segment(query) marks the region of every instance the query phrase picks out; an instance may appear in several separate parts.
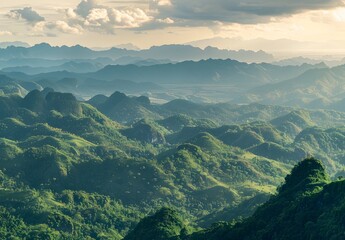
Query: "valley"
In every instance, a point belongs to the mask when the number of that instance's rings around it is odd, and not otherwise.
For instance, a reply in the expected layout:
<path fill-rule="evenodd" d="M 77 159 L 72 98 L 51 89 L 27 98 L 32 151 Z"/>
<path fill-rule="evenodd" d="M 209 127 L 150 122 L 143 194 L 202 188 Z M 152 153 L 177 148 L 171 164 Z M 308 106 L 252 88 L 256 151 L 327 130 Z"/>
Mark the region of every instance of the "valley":
<path fill-rule="evenodd" d="M 109 97 L 98 95 L 86 102 L 77 100 L 72 94 L 60 93 L 48 88 L 29 92 L 24 98 L 17 95 L 0 96 L 0 138 L 2 184 L 1 203 L 3 213 L 22 223 L 22 232 L 14 231 L 17 236 L 49 236 L 53 238 L 76 238 L 92 236 L 97 239 L 111 239 L 124 237 L 142 217 L 167 206 L 179 209 L 178 213 L 191 223 L 191 228 L 210 227 L 213 222 L 221 220 L 234 221 L 250 216 L 256 208 L 268 200 L 295 164 L 310 155 L 322 160 L 331 177 L 335 178 L 343 174 L 345 149 L 341 146 L 345 138 L 345 132 L 342 127 L 345 121 L 345 113 L 326 110 L 308 110 L 256 104 L 245 105 L 225 104 L 200 104 L 182 100 L 173 100 L 164 104 L 152 104 L 148 97 L 131 97 L 117 91 Z M 13 234 L 5 227 L 2 234 Z"/>
<path fill-rule="evenodd" d="M 44 0 L 0 0 L 0 240 L 345 240 L 345 97 L 345 0 L 316 1 L 228 0 L 114 0 Z"/>
<path fill-rule="evenodd" d="M 301 196 L 291 206 L 299 207 L 300 201 L 316 202 L 308 198 L 318 198 L 327 192 L 328 186 L 339 185 L 345 172 L 345 113 L 342 106 L 343 66 L 329 67 L 322 63 L 295 65 L 276 65 L 269 63 L 248 63 L 225 59 L 202 59 L 174 62 L 147 59 L 146 63 L 117 64 L 115 59 L 104 59 L 97 55 L 107 54 L 80 47 L 58 48 L 43 45 L 30 48 L 25 57 L 3 60 L 12 67 L 3 68 L 0 77 L 0 214 L 7 219 L 0 227 L 0 238 L 27 239 L 134 239 L 142 240 L 247 239 L 269 239 L 276 224 L 288 222 L 289 210 L 282 207 L 295 192 L 282 193 L 290 175 L 299 168 L 317 167 L 323 178 L 310 183 L 313 190 L 301 189 Z M 39 59 L 29 59 L 43 47 L 48 55 L 57 57 L 65 51 L 82 51 L 82 59 Z M 272 228 L 265 227 L 258 218 L 268 222 L 278 216 L 288 219 L 272 221 Z M 298 234 L 297 226 L 291 225 L 298 239 L 305 238 Z M 3 50 L 8 54 L 15 49 L 20 52 L 22 47 Z M 310 179 L 319 179 L 311 168 Z M 98 58 L 88 59 L 89 54 L 96 54 Z M 326 211 L 337 211 L 327 204 Z M 278 205 L 281 212 L 272 210 Z M 302 175 L 298 181 L 305 183 Z M 32 66 L 24 66 L 26 60 Z M 329 215 L 329 221 L 336 221 Z"/>

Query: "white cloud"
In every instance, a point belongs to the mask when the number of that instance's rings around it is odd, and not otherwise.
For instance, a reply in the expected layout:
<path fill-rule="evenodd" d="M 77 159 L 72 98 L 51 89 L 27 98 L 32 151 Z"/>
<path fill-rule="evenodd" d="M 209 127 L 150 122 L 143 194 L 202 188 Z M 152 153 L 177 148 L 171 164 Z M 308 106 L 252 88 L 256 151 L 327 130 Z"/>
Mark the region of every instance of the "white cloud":
<path fill-rule="evenodd" d="M 45 33 L 45 35 L 53 35 L 55 36 L 56 34 L 52 32 L 48 32 L 48 30 L 55 31 L 57 31 L 61 33 L 72 34 L 81 34 L 83 31 L 81 27 L 75 26 L 70 26 L 67 22 L 60 20 L 56 21 L 52 21 L 48 22 L 48 21 L 36 23 L 33 27 L 33 32 L 37 32 L 34 34 L 41 33 Z"/>
<path fill-rule="evenodd" d="M 71 19 L 76 18 L 77 18 L 77 15 L 75 11 L 73 10 L 75 9 L 69 8 L 65 10 L 65 13 L 68 18 L 73 18 Z"/>
<path fill-rule="evenodd" d="M 172 6 L 172 4 L 170 0 L 158 0 L 157 3 L 158 6 Z"/>
<path fill-rule="evenodd" d="M 159 19 L 157 20 L 159 23 L 172 24 L 175 22 L 173 19 L 169 18 L 164 18 L 166 19 Z"/>
<path fill-rule="evenodd" d="M 107 24 L 110 20 L 109 18 L 107 9 L 101 8 L 94 8 L 93 10 L 92 8 L 86 18 L 85 25 L 100 26 L 102 26 L 102 24 Z"/>
<path fill-rule="evenodd" d="M 345 22 L 345 8 L 338 8 L 333 11 L 332 12 L 333 19 L 337 22 Z"/>
<path fill-rule="evenodd" d="M 14 34 L 12 32 L 8 31 L 0 31 L 0 36 L 11 36 Z"/>
<path fill-rule="evenodd" d="M 112 9 L 112 21 L 114 24 L 116 26 L 124 28 L 137 28 L 141 26 L 143 24 L 148 22 L 152 20 L 152 17 L 148 16 L 142 9 L 136 8 L 134 9 L 128 9 L 122 10 Z"/>
<path fill-rule="evenodd" d="M 63 33 L 74 34 L 81 34 L 83 30 L 77 27 L 72 27 L 68 25 L 69 24 L 64 21 L 55 21 L 57 22 L 47 24 L 49 25 L 47 26 L 52 29 L 56 29 L 61 32 Z"/>
<path fill-rule="evenodd" d="M 36 23 L 33 28 L 34 31 L 37 32 L 43 32 L 46 25 L 46 22 L 41 21 L 41 22 Z"/>
<path fill-rule="evenodd" d="M 138 7 L 112 7 L 100 4 L 97 0 L 83 0 L 74 8 L 65 8 L 63 9 L 59 8 L 55 9 L 56 13 L 63 13 L 62 17 L 60 16 L 53 19 L 46 19 L 37 12 L 31 7 L 27 7 L 20 9 L 11 10 L 6 16 L 13 19 L 20 19 L 24 20 L 31 25 L 34 32 L 43 32 L 48 30 L 71 34 L 80 34 L 85 31 L 96 32 L 100 32 L 114 34 L 117 29 L 137 29 L 150 22 L 154 22 L 154 17 L 150 16 L 148 8 L 145 10 Z M 163 18 L 160 23 L 171 23 L 172 21 L 167 18 Z M 159 0 L 164 4 L 169 4 L 170 0 Z"/>
<path fill-rule="evenodd" d="M 110 7 L 101 5 L 95 0 L 82 0 L 79 4 L 75 9 L 66 9 L 66 15 L 68 24 L 73 27 L 76 25 L 81 26 L 86 29 L 90 31 L 104 32 L 114 34 L 116 29 L 122 29 L 139 28 L 145 24 L 155 19 L 151 16 L 144 10 L 140 8 L 133 8 L 129 7 L 115 8 Z"/>

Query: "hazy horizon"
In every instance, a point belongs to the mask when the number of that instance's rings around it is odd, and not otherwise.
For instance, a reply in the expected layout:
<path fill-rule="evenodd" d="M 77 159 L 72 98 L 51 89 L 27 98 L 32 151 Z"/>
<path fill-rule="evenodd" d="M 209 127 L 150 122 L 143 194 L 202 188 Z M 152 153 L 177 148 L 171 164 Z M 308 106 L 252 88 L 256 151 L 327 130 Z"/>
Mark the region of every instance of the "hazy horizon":
<path fill-rule="evenodd" d="M 1 0 L 0 7 L 0 239 L 55 240 L 265 240 L 345 239 L 345 30 L 345 0 L 60 0 Z"/>
<path fill-rule="evenodd" d="M 261 50 L 272 53 L 284 53 L 284 55 L 293 55 L 307 53 L 311 55 L 344 54 L 345 50 L 342 43 L 345 39 L 345 35 L 343 30 L 345 21 L 345 6 L 343 1 L 334 0 L 319 2 L 304 1 L 275 4 L 275 1 L 267 0 L 257 3 L 247 0 L 243 2 L 216 0 L 211 4 L 206 1 L 190 1 L 186 3 L 180 0 L 147 0 L 127 1 L 75 0 L 69 1 L 63 0 L 58 2 L 47 0 L 43 6 L 39 0 L 26 1 L 20 0 L 15 2 L 3 0 L 0 15 L 0 42 L 13 41 L 23 41 L 32 45 L 42 42 L 46 42 L 52 45 L 74 45 L 78 44 L 92 48 L 108 48 L 129 43 L 143 49 L 158 45 L 196 43 L 195 46 L 206 45 L 199 42 L 211 39 L 207 45 L 234 50 L 243 49 L 256 51 Z M 219 44 L 219 38 L 224 40 Z"/>

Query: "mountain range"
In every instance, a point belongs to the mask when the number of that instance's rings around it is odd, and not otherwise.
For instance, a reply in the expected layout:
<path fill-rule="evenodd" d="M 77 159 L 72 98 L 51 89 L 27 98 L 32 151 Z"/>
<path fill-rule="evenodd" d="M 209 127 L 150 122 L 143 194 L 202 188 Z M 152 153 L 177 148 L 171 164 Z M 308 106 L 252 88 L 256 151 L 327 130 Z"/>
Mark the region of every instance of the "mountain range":
<path fill-rule="evenodd" d="M 243 102 L 252 102 L 252 101 L 264 103 L 271 103 L 275 102 L 277 104 L 291 106 L 299 106 L 311 108 L 326 108 L 340 110 L 344 109 L 341 103 L 345 97 L 344 86 L 345 67 L 344 65 L 332 68 L 322 68 L 309 70 L 297 77 L 277 83 L 264 85 L 251 90 L 238 101 Z"/>
<path fill-rule="evenodd" d="M 276 83 L 293 78 L 297 77 L 311 69 L 328 68 L 323 64 L 314 65 L 304 64 L 300 66 L 278 66 L 264 63 L 258 64 L 252 64 L 244 63 L 233 60 L 217 60 L 209 59 L 196 62 L 192 61 L 188 61 L 176 63 L 160 64 L 142 66 L 134 65 L 109 65 L 101 69 L 94 72 L 82 73 L 77 72 L 88 71 L 100 67 L 96 62 L 90 63 L 85 62 L 75 63 L 71 62 L 63 64 L 63 67 L 29 68 L 24 68 L 26 72 L 45 71 L 35 75 L 28 75 L 20 72 L 21 68 L 12 67 L 11 69 L 4 69 L 2 73 L 5 75 L 23 82 L 34 82 L 44 87 L 48 87 L 55 88 L 60 91 L 71 92 L 81 97 L 90 96 L 97 94 L 110 94 L 116 90 L 129 92 L 138 94 L 153 93 L 153 98 L 181 98 L 181 96 L 204 99 L 212 99 L 220 101 L 228 101 L 237 97 L 241 96 L 248 91 L 257 87 L 267 84 Z M 63 70 L 64 68 L 73 70 L 75 72 L 62 71 L 50 72 L 50 70 Z M 146 85 L 146 87 L 138 87 L 134 90 L 132 86 L 136 83 L 138 85 Z M 121 84 L 127 82 L 128 86 Z M 59 84 L 59 82 L 64 82 L 64 84 Z"/>
<path fill-rule="evenodd" d="M 69 46 L 53 47 L 46 43 L 43 43 L 28 47 L 7 46 L 9 47 L 0 50 L 0 55 L 2 60 L 8 60 L 14 58 L 36 58 L 40 55 L 40 58 L 53 60 L 60 59 L 83 59 L 106 58 L 118 59 L 122 57 L 135 57 L 145 59 L 168 59 L 172 61 L 180 61 L 193 60 L 197 61 L 203 59 L 213 58 L 220 59 L 227 59 L 229 58 L 241 61 L 250 62 L 269 62 L 273 60 L 273 56 L 262 51 L 248 51 L 242 50 L 238 51 L 226 50 L 210 47 L 203 49 L 186 45 L 172 45 L 154 46 L 148 49 L 142 50 L 129 50 L 122 48 L 112 48 L 108 50 L 104 50 L 96 51 L 79 45 L 68 47 Z"/>
<path fill-rule="evenodd" d="M 344 173 L 345 113 L 341 112 L 321 110 L 313 111 L 289 107 L 269 106 L 254 104 L 247 105 L 221 104 L 199 104 L 184 100 L 174 100 L 165 104 L 154 104 L 145 96 L 135 97 L 116 92 L 109 96 L 97 95 L 86 101 L 78 101 L 74 94 L 57 92 L 50 88 L 29 91 L 21 97 L 18 93 L 0 95 L 0 175 L 1 181 L 0 214 L 5 220 L 0 226 L 0 237 L 6 239 L 10 236 L 22 239 L 131 239 L 228 239 L 245 237 L 251 239 L 256 235 L 248 230 L 272 232 L 271 225 L 288 223 L 295 205 L 298 210 L 310 196 L 318 198 L 320 192 L 322 198 L 327 196 L 330 177 L 336 178 Z M 317 212 L 321 222 L 323 213 L 336 210 L 327 204 Z M 299 225 L 291 223 L 291 231 L 301 240 Z M 300 163 L 298 161 L 312 154 L 323 162 L 311 159 Z M 12 84 L 14 88 L 21 83 L 8 78 L 7 82 Z M 292 174 L 286 177 L 286 183 L 275 191 L 292 168 Z M 320 200 L 311 200 L 310 210 Z M 311 229 L 309 234 L 324 234 Z M 267 239 L 263 232 L 259 239 Z M 217 221 L 228 221 L 221 223 L 213 224 Z M 297 196 L 301 196 L 301 206 Z M 302 219 L 309 219 L 306 214 Z M 261 224 L 257 219 L 264 219 Z"/>
<path fill-rule="evenodd" d="M 250 64 L 231 60 L 219 60 L 209 59 L 196 62 L 192 61 L 173 63 L 154 63 L 145 65 L 107 65 L 103 67 L 107 60 L 103 59 L 103 63 L 98 64 L 96 59 L 92 62 L 67 62 L 57 66 L 43 67 L 15 67 L 7 68 L 2 71 L 4 80 L 1 80 L 0 88 L 5 93 L 17 92 L 25 95 L 25 90 L 42 89 L 48 87 L 64 92 L 70 92 L 81 98 L 88 98 L 97 94 L 110 95 L 115 91 L 122 91 L 138 95 L 145 95 L 160 102 L 166 102 L 179 97 L 198 102 L 207 102 L 211 99 L 216 102 L 223 102 L 230 101 L 237 104 L 259 103 L 263 104 L 299 107 L 311 109 L 331 109 L 339 111 L 344 111 L 342 103 L 345 97 L 343 86 L 344 73 L 344 65 L 330 68 L 323 63 L 313 65 L 309 64 L 282 66 L 264 63 L 254 63 Z M 22 72 L 29 72 L 35 75 L 30 75 Z M 8 80 L 12 78 L 13 86 Z"/>
<path fill-rule="evenodd" d="M 203 39 L 187 43 L 185 44 L 191 45 L 196 47 L 205 48 L 208 46 L 213 46 L 222 49 L 243 49 L 256 51 L 261 50 L 274 54 L 278 58 L 293 58 L 297 56 L 301 56 L 308 57 L 315 59 L 322 59 L 322 61 L 335 60 L 343 55 L 342 41 L 333 40 L 335 41 L 329 42 L 310 41 L 302 41 L 282 38 L 276 39 L 256 38 L 246 39 L 239 37 L 230 38 L 218 37 L 213 37 L 215 38 Z M 327 43 L 327 54 L 319 49 L 325 49 Z"/>
<path fill-rule="evenodd" d="M 31 46 L 28 43 L 19 41 L 15 41 L 13 42 L 0 42 L 0 48 L 15 47 L 23 47 L 27 48 Z"/>

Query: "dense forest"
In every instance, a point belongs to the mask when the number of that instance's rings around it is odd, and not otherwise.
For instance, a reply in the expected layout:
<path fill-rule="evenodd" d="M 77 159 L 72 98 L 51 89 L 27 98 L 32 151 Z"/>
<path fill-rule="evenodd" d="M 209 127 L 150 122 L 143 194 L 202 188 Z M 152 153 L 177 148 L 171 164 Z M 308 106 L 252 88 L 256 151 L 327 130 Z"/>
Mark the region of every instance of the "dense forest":
<path fill-rule="evenodd" d="M 272 196 L 267 202 L 258 208 L 252 216 L 244 220 L 227 222 L 220 222 L 213 224 L 210 228 L 192 233 L 193 229 L 190 224 L 184 220 L 175 210 L 167 208 L 163 208 L 152 216 L 144 218 L 137 226 L 136 228 L 127 235 L 126 240 L 133 240 L 137 239 L 144 240 L 183 239 L 187 240 L 206 239 L 210 240 L 231 239 L 266 239 L 344 239 L 344 218 L 342 213 L 344 210 L 344 180 L 340 179 L 332 182 L 323 165 L 320 161 L 313 158 L 308 158 L 298 163 L 292 170 L 290 174 L 286 176 L 284 184 L 279 187 L 276 194 Z"/>
<path fill-rule="evenodd" d="M 293 235 L 295 239 L 341 239 L 339 228 L 341 223 L 342 182 L 345 130 L 342 125 L 345 121 L 345 113 L 325 110 L 310 110 L 254 104 L 242 106 L 231 104 L 198 104 L 183 100 L 176 100 L 160 105 L 154 104 L 146 97 L 132 97 L 116 92 L 109 97 L 98 95 L 87 101 L 79 101 L 72 94 L 55 92 L 47 88 L 41 91 L 35 89 L 23 97 L 13 94 L 0 96 L 0 174 L 1 178 L 0 201 L 1 224 L 0 239 L 236 239 L 283 239 Z M 323 162 L 311 158 L 301 161 L 310 156 L 314 156 Z M 290 226 L 278 231 L 284 225 Z"/>
<path fill-rule="evenodd" d="M 0 0 L 0 240 L 345 240 L 345 0 L 313 1 L 309 0 L 274 1 L 270 0 L 60 0 Z"/>

